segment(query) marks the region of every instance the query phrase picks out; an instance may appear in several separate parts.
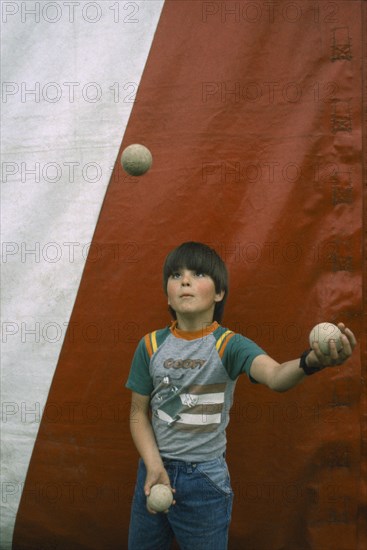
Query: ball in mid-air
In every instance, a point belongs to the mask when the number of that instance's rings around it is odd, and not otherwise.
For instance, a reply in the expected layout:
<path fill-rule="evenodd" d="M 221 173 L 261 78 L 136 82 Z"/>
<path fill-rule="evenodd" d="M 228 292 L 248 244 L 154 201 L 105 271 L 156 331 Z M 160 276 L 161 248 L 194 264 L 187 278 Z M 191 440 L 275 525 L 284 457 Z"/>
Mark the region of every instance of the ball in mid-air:
<path fill-rule="evenodd" d="M 150 494 L 147 498 L 147 503 L 150 509 L 155 511 L 160 512 L 166 511 L 171 505 L 173 501 L 173 497 L 172 492 L 166 485 L 161 484 L 157 484 L 151 487 Z"/>
<path fill-rule="evenodd" d="M 143 145 L 139 144 L 132 144 L 125 148 L 122 154 L 121 158 L 121 162 L 124 169 L 129 175 L 136 176 L 140 176 L 144 174 L 151 168 L 152 164 L 152 155 L 149 149 Z"/>
<path fill-rule="evenodd" d="M 318 324 L 311 330 L 309 338 L 310 343 L 311 347 L 314 341 L 318 342 L 321 351 L 325 354 L 329 354 L 329 340 L 334 340 L 338 351 L 342 348 L 341 332 L 339 328 L 335 325 L 327 322 L 323 322 Z"/>

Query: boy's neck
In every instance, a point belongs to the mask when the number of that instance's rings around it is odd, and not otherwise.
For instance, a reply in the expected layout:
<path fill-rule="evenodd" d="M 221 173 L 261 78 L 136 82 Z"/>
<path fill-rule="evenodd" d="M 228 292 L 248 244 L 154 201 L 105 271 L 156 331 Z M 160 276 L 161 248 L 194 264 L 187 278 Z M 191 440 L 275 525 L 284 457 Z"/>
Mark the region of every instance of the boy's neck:
<path fill-rule="evenodd" d="M 192 318 L 184 316 L 177 315 L 177 328 L 180 330 L 190 332 L 197 332 L 207 328 L 207 327 L 211 325 L 214 321 L 212 317 L 198 318 L 194 316 Z"/>

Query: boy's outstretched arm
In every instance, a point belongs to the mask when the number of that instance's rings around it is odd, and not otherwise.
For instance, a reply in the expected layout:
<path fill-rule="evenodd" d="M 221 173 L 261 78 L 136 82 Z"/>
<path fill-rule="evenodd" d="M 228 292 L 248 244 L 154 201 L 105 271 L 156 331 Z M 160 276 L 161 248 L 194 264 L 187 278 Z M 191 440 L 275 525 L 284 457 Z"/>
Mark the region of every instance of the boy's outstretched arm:
<path fill-rule="evenodd" d="M 251 376 L 258 382 L 266 385 L 274 391 L 283 392 L 288 390 L 300 383 L 307 375 L 301 367 L 299 358 L 280 364 L 270 357 L 265 355 L 259 355 L 254 360 L 251 366 Z M 329 345 L 330 355 L 323 354 L 315 341 L 305 360 L 308 367 L 315 367 L 321 369 L 340 365 L 346 361 L 351 355 L 356 344 L 356 338 L 350 329 L 346 328 L 343 323 L 339 323 L 338 326 L 342 333 L 342 349 L 338 352 L 334 341 L 330 340 Z"/>
<path fill-rule="evenodd" d="M 130 429 L 133 440 L 136 447 L 145 464 L 147 471 L 147 475 L 144 487 L 145 495 L 148 496 L 152 486 L 159 483 L 166 485 L 171 488 L 169 477 L 162 461 L 156 442 L 149 414 L 150 396 L 145 396 L 132 391 L 132 396 L 130 414 Z M 153 511 L 148 508 L 151 513 L 157 513 Z"/>

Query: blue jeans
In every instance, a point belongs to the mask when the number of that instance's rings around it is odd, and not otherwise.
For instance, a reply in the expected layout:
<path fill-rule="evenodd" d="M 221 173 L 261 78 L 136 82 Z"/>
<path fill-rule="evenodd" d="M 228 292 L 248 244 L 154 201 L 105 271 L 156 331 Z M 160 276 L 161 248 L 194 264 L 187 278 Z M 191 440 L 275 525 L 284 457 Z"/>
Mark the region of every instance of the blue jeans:
<path fill-rule="evenodd" d="M 152 515 L 146 510 L 146 497 L 144 493 L 144 485 L 146 477 L 146 470 L 143 460 L 139 460 L 137 480 L 132 504 L 128 546 L 129 550 L 169 550 L 172 542 L 175 537 L 181 550 L 227 550 L 228 533 L 231 516 L 233 496 L 226 461 L 222 456 L 211 461 L 198 463 L 191 463 L 163 458 L 164 465 L 169 476 L 172 487 L 176 489 L 175 498 L 176 504 L 172 506 L 167 514 L 163 513 Z"/>

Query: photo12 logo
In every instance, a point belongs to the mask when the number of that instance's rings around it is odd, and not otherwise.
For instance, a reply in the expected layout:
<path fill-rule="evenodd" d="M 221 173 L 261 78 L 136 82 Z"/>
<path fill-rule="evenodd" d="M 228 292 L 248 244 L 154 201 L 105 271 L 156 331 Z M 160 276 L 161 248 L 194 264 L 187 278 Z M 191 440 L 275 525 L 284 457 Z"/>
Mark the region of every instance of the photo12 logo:
<path fill-rule="evenodd" d="M 138 89 L 138 83 L 129 81 L 125 82 L 104 83 L 92 82 L 83 83 L 74 81 L 58 82 L 27 82 L 3 81 L 1 91 L 2 103 L 12 103 L 16 102 L 27 103 L 46 103 L 53 104 L 62 101 L 72 104 L 80 102 L 84 102 L 92 104 L 99 103 L 106 99 L 115 103 L 134 103 Z"/>
<path fill-rule="evenodd" d="M 98 2 L 58 1 L 45 2 L 17 1 L 5 1 L 1 3 L 1 11 L 2 23 L 7 23 L 15 20 L 22 23 L 43 23 L 56 24 L 60 22 L 65 22 L 74 23 L 80 21 L 90 24 L 94 24 L 108 20 L 115 22 L 113 23 L 134 24 L 139 23 L 139 13 L 140 7 L 138 3 L 133 1 L 118 1 L 112 2 L 102 1 Z"/>
<path fill-rule="evenodd" d="M 339 10 L 339 5 L 335 2 L 305 2 L 303 1 L 291 2 L 259 1 L 241 0 L 218 0 L 214 1 L 202 1 L 201 18 L 202 22 L 208 24 L 219 21 L 224 24 L 236 23 L 240 24 L 242 23 L 251 24 L 265 22 L 273 24 L 280 23 L 287 23 L 294 24 L 306 19 L 310 22 L 317 24 L 321 22 L 330 23 L 337 23 L 340 17 Z"/>

